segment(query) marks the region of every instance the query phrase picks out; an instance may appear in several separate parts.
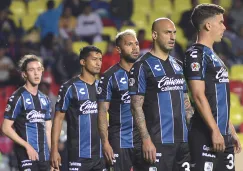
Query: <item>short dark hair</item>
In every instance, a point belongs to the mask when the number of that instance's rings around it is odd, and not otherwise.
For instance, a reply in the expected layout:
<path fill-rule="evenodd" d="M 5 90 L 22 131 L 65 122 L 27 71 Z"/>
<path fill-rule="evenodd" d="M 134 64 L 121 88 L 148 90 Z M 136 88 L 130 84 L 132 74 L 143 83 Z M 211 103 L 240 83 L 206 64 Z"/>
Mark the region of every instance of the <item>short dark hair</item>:
<path fill-rule="evenodd" d="M 90 52 L 96 52 L 102 54 L 102 51 L 98 48 L 96 46 L 90 45 L 88 46 L 87 46 L 80 50 L 79 59 L 81 60 L 82 59 L 86 59 L 90 54 Z"/>
<path fill-rule="evenodd" d="M 218 5 L 212 4 L 199 4 L 201 5 L 197 5 L 194 9 L 191 16 L 191 21 L 193 25 L 198 31 L 200 30 L 200 26 L 203 22 L 204 20 L 209 18 L 215 16 L 215 15 L 224 14 L 225 11 L 224 8 Z"/>
<path fill-rule="evenodd" d="M 35 55 L 31 54 L 29 55 L 25 55 L 19 62 L 19 67 L 21 72 L 25 72 L 27 68 L 28 63 L 35 61 L 40 62 L 42 65 L 43 66 L 41 59 Z"/>
<path fill-rule="evenodd" d="M 55 4 L 54 0 L 48 0 L 47 5 L 47 9 L 53 9 L 55 5 Z"/>

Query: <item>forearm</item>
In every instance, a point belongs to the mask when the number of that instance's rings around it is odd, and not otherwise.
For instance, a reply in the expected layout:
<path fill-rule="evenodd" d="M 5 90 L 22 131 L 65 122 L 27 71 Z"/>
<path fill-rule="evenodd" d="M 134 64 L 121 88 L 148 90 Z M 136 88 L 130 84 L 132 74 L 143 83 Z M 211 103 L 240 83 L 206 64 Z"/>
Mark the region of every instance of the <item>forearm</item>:
<path fill-rule="evenodd" d="M 190 119 L 194 113 L 194 110 L 192 106 L 191 107 L 191 103 L 189 97 L 187 93 L 184 93 L 184 104 L 186 113 L 186 117 L 188 124 L 190 120 Z"/>
<path fill-rule="evenodd" d="M 12 140 L 16 143 L 24 147 L 26 147 L 28 144 L 28 142 L 27 142 L 18 135 L 12 127 L 5 127 L 3 124 L 2 131 L 3 133 Z"/>
<path fill-rule="evenodd" d="M 133 116 L 135 120 L 136 125 L 138 129 L 142 140 L 146 140 L 146 139 L 150 138 L 150 136 L 147 129 L 145 118 L 144 112 L 142 108 L 143 103 L 144 101 L 144 97 L 142 96 L 135 95 L 131 97 L 131 111 Z"/>
<path fill-rule="evenodd" d="M 229 127 L 231 134 L 231 135 L 235 135 L 236 133 L 234 125 L 229 121 Z"/>
<path fill-rule="evenodd" d="M 105 102 L 99 102 L 99 107 L 98 111 L 99 109 L 98 120 L 98 130 L 101 138 L 102 144 L 104 144 L 108 142 L 108 128 L 107 113 L 108 109 L 106 105 L 105 106 Z"/>
<path fill-rule="evenodd" d="M 57 117 L 55 117 L 54 120 L 53 125 L 51 131 L 51 149 L 52 147 L 51 151 L 52 150 L 58 151 L 58 146 L 60 134 L 62 126 L 63 119 L 61 119 Z"/>
<path fill-rule="evenodd" d="M 46 121 L 46 132 L 47 142 L 49 149 L 50 151 L 51 149 L 51 132 L 52 122 L 50 121 Z"/>

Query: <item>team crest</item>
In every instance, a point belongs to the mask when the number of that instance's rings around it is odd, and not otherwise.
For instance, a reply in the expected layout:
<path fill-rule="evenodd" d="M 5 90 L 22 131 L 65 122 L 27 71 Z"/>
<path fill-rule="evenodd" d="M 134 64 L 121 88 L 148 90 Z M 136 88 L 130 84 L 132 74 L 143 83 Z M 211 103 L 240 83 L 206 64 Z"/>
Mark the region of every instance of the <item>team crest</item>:
<path fill-rule="evenodd" d="M 191 65 L 192 72 L 193 71 L 199 71 L 200 67 L 200 64 L 196 62 L 193 62 Z"/>
<path fill-rule="evenodd" d="M 204 167 L 204 171 L 213 171 L 213 163 L 211 162 L 205 162 Z"/>
<path fill-rule="evenodd" d="M 102 88 L 101 87 L 97 87 L 97 94 L 101 94 L 102 92 Z"/>
<path fill-rule="evenodd" d="M 9 112 L 11 109 L 11 107 L 8 103 L 5 109 L 6 112 Z"/>
<path fill-rule="evenodd" d="M 129 78 L 129 86 L 133 86 L 135 83 L 135 79 L 133 78 Z"/>
<path fill-rule="evenodd" d="M 45 99 L 43 98 L 40 99 L 42 104 L 45 106 L 47 105 L 47 103 Z"/>

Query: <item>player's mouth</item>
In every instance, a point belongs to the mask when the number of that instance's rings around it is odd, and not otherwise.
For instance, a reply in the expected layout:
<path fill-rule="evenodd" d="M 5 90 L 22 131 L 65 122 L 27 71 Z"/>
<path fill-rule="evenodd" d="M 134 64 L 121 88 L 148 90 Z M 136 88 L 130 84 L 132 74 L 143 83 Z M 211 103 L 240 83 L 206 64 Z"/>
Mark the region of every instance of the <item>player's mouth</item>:
<path fill-rule="evenodd" d="M 139 52 L 132 52 L 132 55 L 135 56 L 139 56 Z"/>
<path fill-rule="evenodd" d="M 175 44 L 175 42 L 169 42 L 169 44 L 168 42 L 169 46 L 173 47 Z"/>

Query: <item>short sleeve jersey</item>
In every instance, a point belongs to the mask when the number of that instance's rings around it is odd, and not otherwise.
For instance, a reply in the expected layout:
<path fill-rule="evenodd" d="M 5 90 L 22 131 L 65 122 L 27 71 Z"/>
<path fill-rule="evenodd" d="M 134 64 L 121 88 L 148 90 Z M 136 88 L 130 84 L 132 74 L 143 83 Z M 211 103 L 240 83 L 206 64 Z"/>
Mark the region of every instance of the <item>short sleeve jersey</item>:
<path fill-rule="evenodd" d="M 208 47 L 201 44 L 194 44 L 186 51 L 186 55 L 184 65 L 185 78 L 188 80 L 201 80 L 205 82 L 205 95 L 208 101 L 214 118 L 219 128 L 222 135 L 228 134 L 229 120 L 230 102 L 229 87 L 229 83 L 228 72 L 226 67 L 222 60 Z M 196 121 L 197 124 L 203 126 L 203 129 L 206 125 L 200 115 L 198 111 L 196 110 L 195 114 L 192 121 Z"/>
<path fill-rule="evenodd" d="M 39 161 L 45 161 L 49 160 L 49 150 L 47 142 L 46 132 L 45 121 L 51 120 L 51 104 L 49 98 L 45 95 L 42 92 L 38 91 L 37 95 L 34 96 L 23 87 L 21 87 L 13 93 L 9 99 L 5 110 L 4 117 L 5 119 L 14 120 L 14 127 L 16 132 L 20 137 L 26 141 L 36 150 L 39 155 Z M 21 161 L 29 158 L 25 149 L 21 145 L 16 144 L 16 153 L 18 157 Z"/>
<path fill-rule="evenodd" d="M 118 63 L 104 73 L 101 77 L 98 88 L 99 92 L 98 93 L 98 101 L 110 102 L 109 111 L 108 109 L 109 117 L 109 126 L 108 130 L 109 140 L 112 145 L 115 145 L 121 148 L 133 148 L 134 145 L 133 142 L 137 138 L 132 134 L 138 131 L 134 130 L 134 124 L 133 119 L 130 108 L 130 96 L 128 90 L 128 72 L 122 68 Z"/>
<path fill-rule="evenodd" d="M 186 86 L 185 81 L 183 75 L 182 63 L 174 58 L 175 57 L 169 56 L 165 61 L 155 56 L 148 52 L 138 60 L 130 71 L 129 78 L 129 87 L 130 95 L 140 95 L 144 96 L 144 100 L 143 109 L 146 121 L 146 125 L 152 140 L 155 143 L 166 143 L 187 142 L 188 130 L 187 132 L 186 122 L 184 102 L 184 94 L 186 91 Z"/>
<path fill-rule="evenodd" d="M 99 132 L 98 134 L 97 121 L 98 110 L 97 107 L 97 88 L 98 82 L 96 81 L 91 85 L 83 81 L 77 76 L 76 76 L 65 83 L 61 86 L 57 100 L 55 110 L 65 113 L 66 118 L 67 122 L 67 134 L 68 152 L 69 160 L 75 160 L 79 158 L 86 158 L 101 157 L 102 153 Z"/>

